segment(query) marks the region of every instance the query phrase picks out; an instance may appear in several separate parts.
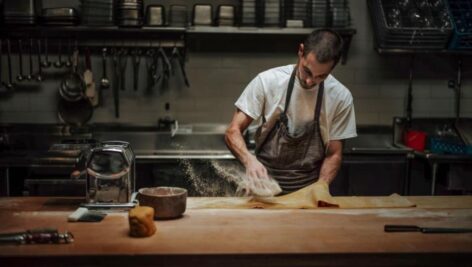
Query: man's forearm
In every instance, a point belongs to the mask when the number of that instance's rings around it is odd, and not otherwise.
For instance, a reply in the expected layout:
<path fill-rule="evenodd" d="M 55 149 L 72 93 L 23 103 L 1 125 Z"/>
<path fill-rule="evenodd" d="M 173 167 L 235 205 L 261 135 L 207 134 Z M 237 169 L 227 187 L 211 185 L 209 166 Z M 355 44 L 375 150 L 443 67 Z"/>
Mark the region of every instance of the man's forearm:
<path fill-rule="evenodd" d="M 340 168 L 342 160 L 342 145 L 341 143 L 338 143 L 334 144 L 329 144 L 334 146 L 328 150 L 328 154 L 325 158 L 322 164 L 320 172 L 319 179 L 321 181 L 327 182 L 328 184 L 332 182 L 336 176 Z M 337 141 L 335 142 L 339 142 L 341 141 Z"/>
<path fill-rule="evenodd" d="M 228 129 L 225 135 L 225 140 L 226 144 L 229 149 L 238 160 L 245 166 L 252 155 L 247 148 L 246 144 L 241 132 L 239 130 L 235 129 Z"/>

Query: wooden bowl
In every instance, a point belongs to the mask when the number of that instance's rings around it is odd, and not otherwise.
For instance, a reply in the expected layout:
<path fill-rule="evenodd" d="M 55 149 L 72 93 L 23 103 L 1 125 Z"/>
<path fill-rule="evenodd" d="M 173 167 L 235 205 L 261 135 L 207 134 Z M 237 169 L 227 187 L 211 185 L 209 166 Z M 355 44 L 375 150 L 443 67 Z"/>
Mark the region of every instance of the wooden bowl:
<path fill-rule="evenodd" d="M 181 217 L 184 212 L 185 212 L 186 208 L 187 190 L 183 188 L 175 187 L 151 187 L 149 188 L 143 188 L 139 189 L 138 193 L 137 198 L 141 206 L 148 206 L 154 208 L 154 219 L 173 219 Z"/>

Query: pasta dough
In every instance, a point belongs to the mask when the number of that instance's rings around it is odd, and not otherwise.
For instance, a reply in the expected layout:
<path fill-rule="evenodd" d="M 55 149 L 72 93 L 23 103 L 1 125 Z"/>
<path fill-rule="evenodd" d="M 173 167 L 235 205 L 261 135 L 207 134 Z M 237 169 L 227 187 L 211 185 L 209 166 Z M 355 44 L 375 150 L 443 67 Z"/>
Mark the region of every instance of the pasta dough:
<path fill-rule="evenodd" d="M 239 197 L 206 198 L 204 197 L 194 198 L 188 203 L 188 207 L 195 209 L 209 208 L 238 209 L 256 208 L 267 209 L 310 209 L 326 207 L 339 208 L 400 208 L 413 207 L 416 205 L 400 195 L 394 194 L 390 196 L 372 197 L 334 197 L 330 195 L 328 184 L 321 182 L 316 183 L 289 194 L 276 197 L 255 197 L 251 198 L 247 197 Z"/>
<path fill-rule="evenodd" d="M 318 181 L 318 182 L 294 192 L 289 194 L 277 197 L 263 198 L 257 197 L 253 198 L 250 202 L 258 202 L 262 204 L 261 208 L 295 208 L 306 209 L 320 207 L 339 207 L 335 199 L 330 195 L 329 190 L 329 186 L 326 182 Z"/>

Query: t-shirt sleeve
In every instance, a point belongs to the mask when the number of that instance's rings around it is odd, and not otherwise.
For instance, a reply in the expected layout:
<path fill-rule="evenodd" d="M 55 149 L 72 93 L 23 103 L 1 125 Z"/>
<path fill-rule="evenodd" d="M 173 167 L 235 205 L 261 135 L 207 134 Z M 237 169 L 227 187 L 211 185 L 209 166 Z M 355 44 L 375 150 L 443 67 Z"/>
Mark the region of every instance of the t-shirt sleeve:
<path fill-rule="evenodd" d="M 330 130 L 330 140 L 340 140 L 345 139 L 352 138 L 357 136 L 354 106 L 352 96 L 349 94 L 347 98 L 338 106 L 337 111 L 333 119 L 332 126 Z"/>
<path fill-rule="evenodd" d="M 246 87 L 241 95 L 237 101 L 236 100 L 235 106 L 243 112 L 255 120 L 259 119 L 262 113 L 264 104 L 264 91 L 263 84 L 260 77 L 256 76 Z"/>

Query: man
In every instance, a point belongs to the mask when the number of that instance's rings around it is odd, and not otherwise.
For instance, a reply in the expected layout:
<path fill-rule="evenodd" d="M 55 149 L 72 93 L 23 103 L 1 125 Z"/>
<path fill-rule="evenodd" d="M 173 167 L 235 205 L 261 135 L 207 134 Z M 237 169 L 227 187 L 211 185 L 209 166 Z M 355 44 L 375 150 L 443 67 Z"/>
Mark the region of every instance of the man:
<path fill-rule="evenodd" d="M 226 132 L 225 139 L 228 147 L 246 169 L 246 176 L 256 185 L 262 185 L 264 180 L 274 178 L 280 186 L 283 194 L 295 191 L 316 182 L 322 183 L 326 188 L 335 177 L 340 167 L 342 158 L 342 139 L 356 137 L 355 115 L 352 96 L 348 89 L 330 74 L 340 59 L 342 51 L 342 38 L 333 31 L 325 29 L 313 31 L 299 47 L 297 64 L 278 67 L 260 73 L 251 81 L 235 104 L 237 109 Z M 262 122 L 255 135 L 256 143 L 255 156 L 248 150 L 242 134 L 252 122 L 260 119 Z"/>

